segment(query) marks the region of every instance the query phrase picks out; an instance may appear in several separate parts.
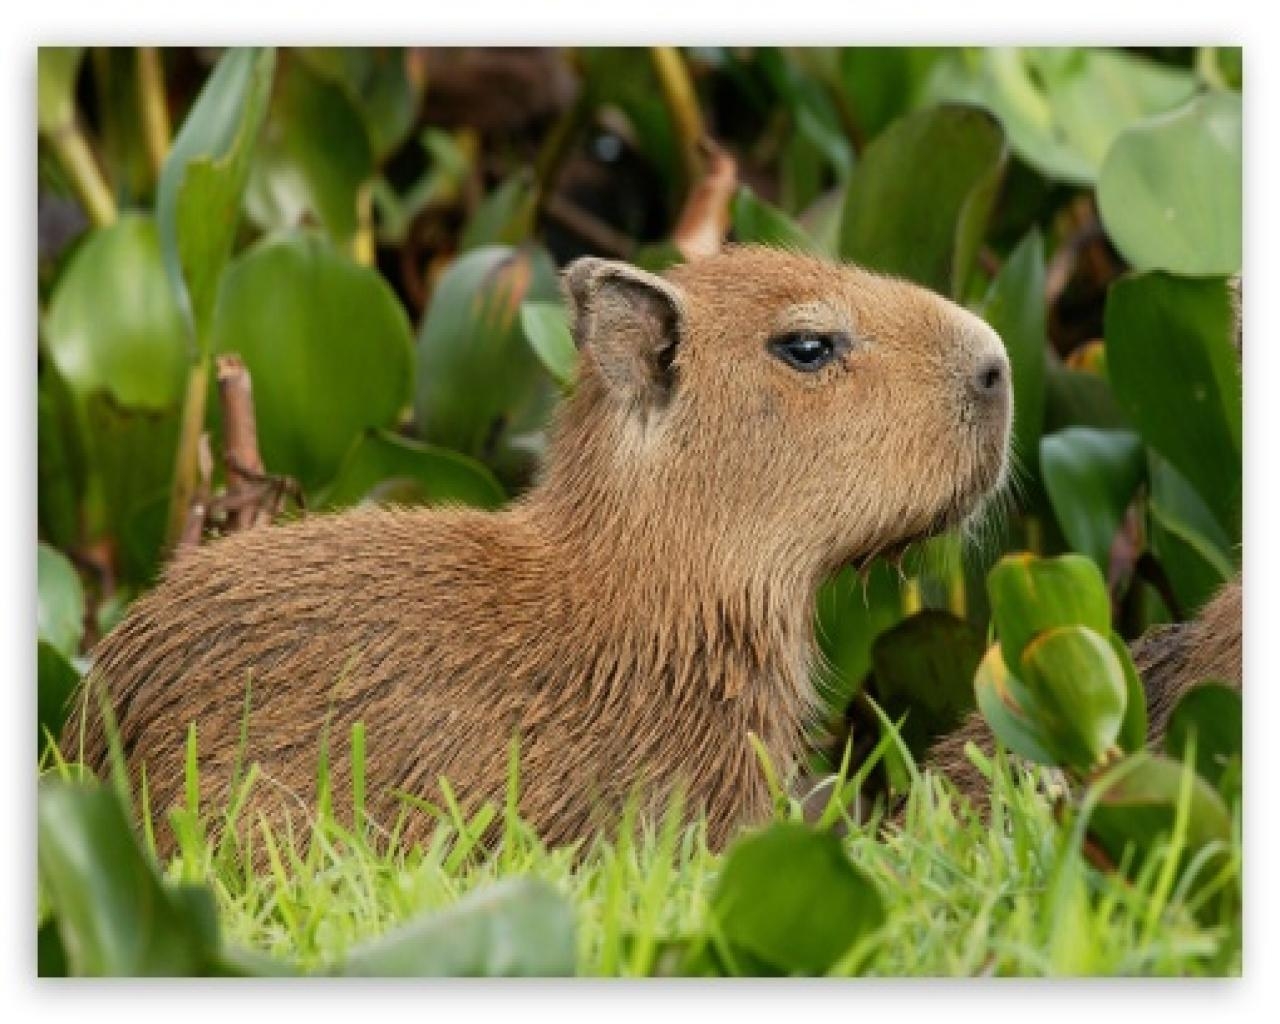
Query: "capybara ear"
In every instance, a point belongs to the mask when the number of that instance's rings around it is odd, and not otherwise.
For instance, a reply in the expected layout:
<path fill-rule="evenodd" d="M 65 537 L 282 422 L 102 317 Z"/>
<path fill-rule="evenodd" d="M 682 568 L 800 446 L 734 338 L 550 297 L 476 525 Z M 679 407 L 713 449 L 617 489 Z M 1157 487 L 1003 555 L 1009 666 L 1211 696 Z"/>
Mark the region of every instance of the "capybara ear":
<path fill-rule="evenodd" d="M 663 278 L 623 263 L 584 256 L 567 267 L 562 278 L 571 313 L 571 328 L 576 345 L 593 363 L 607 386 L 622 400 L 645 407 L 661 406 L 667 401 L 675 383 L 674 361 L 684 333 L 683 299 L 679 290 Z"/>

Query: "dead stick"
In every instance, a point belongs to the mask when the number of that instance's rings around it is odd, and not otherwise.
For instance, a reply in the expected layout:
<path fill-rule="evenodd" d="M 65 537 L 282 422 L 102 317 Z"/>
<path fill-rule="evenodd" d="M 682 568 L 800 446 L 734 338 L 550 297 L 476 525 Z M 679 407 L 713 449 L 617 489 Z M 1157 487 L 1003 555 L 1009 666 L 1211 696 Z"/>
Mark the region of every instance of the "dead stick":
<path fill-rule="evenodd" d="M 260 481 L 266 473 L 258 447 L 250 374 L 241 359 L 232 353 L 217 356 L 217 377 L 223 417 L 224 443 L 224 464 L 226 468 L 228 507 L 228 532 L 249 528 L 270 518 L 270 510 L 262 507 Z"/>
<path fill-rule="evenodd" d="M 737 164 L 733 157 L 708 138 L 703 140 L 700 148 L 704 159 L 705 173 L 690 191 L 672 236 L 674 245 L 685 259 L 690 260 L 715 254 L 720 250 L 730 227 L 730 205 L 737 187 Z"/>
<path fill-rule="evenodd" d="M 198 484 L 188 509 L 181 533 L 176 545 L 177 552 L 199 545 L 207 520 L 212 501 L 212 473 L 213 463 L 208 432 L 201 432 L 197 448 L 197 460 Z"/>

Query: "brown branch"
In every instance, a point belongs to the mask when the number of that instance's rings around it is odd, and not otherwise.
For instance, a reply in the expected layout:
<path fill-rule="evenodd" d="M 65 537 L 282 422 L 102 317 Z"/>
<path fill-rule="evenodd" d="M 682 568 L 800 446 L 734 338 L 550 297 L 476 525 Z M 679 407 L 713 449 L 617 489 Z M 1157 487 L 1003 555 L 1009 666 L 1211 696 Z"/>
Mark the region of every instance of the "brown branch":
<path fill-rule="evenodd" d="M 230 531 L 247 529 L 270 520 L 272 512 L 271 502 L 262 503 L 264 489 L 256 485 L 265 477 L 265 469 L 258 447 L 250 374 L 241 359 L 232 353 L 217 356 L 217 378 L 223 417 L 224 443 L 224 460 L 227 482 L 227 526 Z"/>
<path fill-rule="evenodd" d="M 202 431 L 198 441 L 196 462 L 198 477 L 198 482 L 191 502 L 187 510 L 181 533 L 175 547 L 175 554 L 198 545 L 208 522 L 211 505 L 212 470 L 213 464 L 209 434 Z"/>
<path fill-rule="evenodd" d="M 737 167 L 735 159 L 710 139 L 704 139 L 702 145 L 706 172 L 690 191 L 673 234 L 673 243 L 684 258 L 690 260 L 718 253 L 730 228 L 730 204 L 737 187 Z"/>

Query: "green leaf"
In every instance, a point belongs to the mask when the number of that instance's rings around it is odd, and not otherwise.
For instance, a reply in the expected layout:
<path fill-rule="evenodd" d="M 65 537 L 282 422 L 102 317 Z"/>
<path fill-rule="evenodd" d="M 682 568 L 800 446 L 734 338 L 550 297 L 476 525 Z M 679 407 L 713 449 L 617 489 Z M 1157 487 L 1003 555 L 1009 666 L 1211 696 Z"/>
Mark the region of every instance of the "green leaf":
<path fill-rule="evenodd" d="M 916 107 L 924 97 L 928 80 L 936 63 L 947 51 L 934 47 L 903 47 L 875 46 L 871 47 L 841 47 L 838 54 L 840 83 L 848 103 L 856 114 L 858 126 L 866 138 L 874 138 L 893 121 Z"/>
<path fill-rule="evenodd" d="M 998 124 L 987 112 L 973 107 L 940 106 L 909 115 L 894 124 L 867 147 L 847 192 L 841 231 L 841 255 L 872 269 L 907 278 L 951 297 L 959 296 L 967 283 L 1005 162 L 1004 138 Z"/>
<path fill-rule="evenodd" d="M 1146 692 L 1126 643 L 1116 632 L 1112 631 L 1107 638 L 1123 669 L 1126 689 L 1125 710 L 1117 742 L 1121 749 L 1128 753 L 1135 753 L 1145 749 L 1147 744 L 1148 718 L 1146 703 Z"/>
<path fill-rule="evenodd" d="M 954 728 L 974 706 L 973 677 L 985 651 L 984 636 L 975 626 L 946 612 L 927 608 L 880 634 L 872 644 L 871 658 L 879 704 L 894 721 L 909 713 L 900 733 L 914 754 L 922 754 L 931 741 Z"/>
<path fill-rule="evenodd" d="M 332 483 L 316 503 L 323 509 L 353 505 L 370 498 L 381 498 L 402 503 L 459 504 L 496 509 L 506 500 L 502 488 L 485 466 L 461 454 L 405 438 L 385 430 L 372 430 L 361 436 L 343 461 Z"/>
<path fill-rule="evenodd" d="M 1242 98 L 1234 92 L 1211 92 L 1197 97 L 1175 111 L 1142 121 L 1121 133 L 1108 152 L 1099 176 L 1097 194 L 1100 217 L 1108 235 L 1128 262 L 1140 270 L 1163 270 L 1187 276 L 1230 275 L 1241 270 L 1243 215 Z"/>
<path fill-rule="evenodd" d="M 1095 372 L 1068 367 L 1056 359 L 1049 359 L 1045 382 L 1045 410 L 1043 432 L 1049 433 L 1074 426 L 1085 426 L 1103 429 L 1132 429 L 1132 425 L 1119 405 L 1105 378 Z"/>
<path fill-rule="evenodd" d="M 1059 761 L 1052 739 L 1027 708 L 1023 688 L 1010 673 L 1000 643 L 990 647 L 980 663 L 974 681 L 975 697 L 979 709 L 997 739 L 1006 747 L 1023 757 L 1039 764 L 1056 765 Z"/>
<path fill-rule="evenodd" d="M 1145 117 L 1174 108 L 1189 99 L 1197 87 L 1192 73 L 1119 51 L 1094 48 L 993 48 L 978 52 L 975 72 L 967 71 L 963 60 L 952 60 L 948 75 L 936 77 L 933 91 L 938 97 L 983 104 L 999 117 L 1015 153 L 1049 178 L 1091 186 L 1113 141 L 1122 130 Z"/>
<path fill-rule="evenodd" d="M 1190 616 L 1196 613 L 1236 571 L 1239 552 L 1196 491 L 1166 460 L 1150 452 L 1149 457 L 1150 493 L 1148 503 L 1150 547 L 1165 570 L 1184 615 Z"/>
<path fill-rule="evenodd" d="M 815 975 L 826 973 L 846 952 L 881 926 L 885 917 L 882 899 L 875 885 L 848 858 L 838 838 L 829 832 L 816 832 L 798 823 L 782 822 L 737 841 L 726 855 L 710 907 L 720 934 L 732 948 L 739 948 L 775 970 L 788 974 Z"/>
<path fill-rule="evenodd" d="M 261 145 L 256 148 L 245 194 L 245 211 L 258 225 L 274 229 L 299 227 L 311 212 L 338 246 L 348 245 L 357 230 L 357 191 L 374 173 L 374 157 L 364 122 L 341 85 L 315 72 L 307 61 L 294 59 L 287 62 L 281 75 Z"/>
<path fill-rule="evenodd" d="M 745 244 L 757 244 L 807 252 L 816 247 L 804 229 L 782 211 L 756 196 L 749 186 L 741 185 L 732 198 L 730 208 L 730 218 L 737 242 Z"/>
<path fill-rule="evenodd" d="M 520 308 L 527 299 L 553 299 L 557 296 L 554 266 L 542 251 L 493 246 L 479 248 L 460 257 L 441 275 L 418 337 L 415 408 L 418 429 L 424 440 L 487 459 L 496 447 L 497 435 L 532 404 L 541 402 L 549 384 L 521 330 Z"/>
<path fill-rule="evenodd" d="M 120 405 L 135 409 L 164 410 L 181 401 L 187 361 L 182 317 L 166 279 L 156 223 L 149 215 L 126 214 L 110 227 L 94 231 L 76 252 L 52 295 L 43 326 L 45 348 L 70 390 L 81 399 L 94 392 L 106 392 Z"/>
<path fill-rule="evenodd" d="M 351 952 L 335 973 L 348 976 L 409 977 L 499 977 L 566 976 L 574 974 L 576 959 L 575 924 L 571 905 L 545 882 L 528 878 L 508 878 L 470 893 L 449 908 L 402 927 Z"/>
<path fill-rule="evenodd" d="M 46 742 L 46 732 L 56 740 L 60 735 L 67 715 L 68 703 L 76 692 L 80 679 L 80 675 L 65 653 L 41 638 L 37 646 L 37 751 L 42 750 Z"/>
<path fill-rule="evenodd" d="M 50 901 L 71 974 L 101 976 L 183 976 L 205 974 L 216 953 L 217 937 L 212 894 L 206 890 L 178 890 L 162 885 L 138 845 L 115 792 L 100 786 L 73 785 L 48 777 L 38 785 L 38 874 Z"/>
<path fill-rule="evenodd" d="M 1009 669 L 1016 674 L 1020 671 L 1023 651 L 1038 634 L 1055 627 L 1083 625 L 1104 637 L 1110 633 L 1110 604 L 1104 579 L 1095 564 L 1083 555 L 1068 554 L 1052 558 L 1040 558 L 1027 554 L 1012 554 L 1004 557 L 989 571 L 987 583 L 995 625 Z"/>
<path fill-rule="evenodd" d="M 1028 470 L 1034 472 L 1044 417 L 1046 358 L 1045 266 L 1043 244 L 1038 228 L 1033 227 L 1008 257 L 988 290 L 981 314 L 1003 340 L 1012 370 L 1014 397 L 1013 451 Z"/>
<path fill-rule="evenodd" d="M 387 157 L 407 136 L 414 126 L 422 94 L 422 84 L 410 71 L 408 49 L 403 47 L 316 47 L 295 50 L 293 56 L 342 89 L 348 102 L 359 113 L 373 154 L 379 162 Z"/>
<path fill-rule="evenodd" d="M 37 118 L 39 131 L 46 133 L 52 133 L 73 125 L 75 117 L 75 84 L 85 47 L 55 47 L 41 46 L 37 54 Z"/>
<path fill-rule="evenodd" d="M 1169 716 L 1165 739 L 1165 750 L 1172 759 L 1179 760 L 1185 757 L 1190 739 L 1194 736 L 1195 748 L 1195 766 L 1198 774 L 1220 789 L 1224 779 L 1242 755 L 1242 701 L 1239 692 L 1221 684 L 1198 681 L 1205 684 L 1194 687 L 1182 697 Z"/>
<path fill-rule="evenodd" d="M 38 533 L 60 548 L 71 549 L 81 541 L 81 503 L 84 499 L 88 471 L 85 447 L 74 399 L 54 365 L 48 359 L 42 359 L 38 374 L 37 395 L 37 509 Z"/>
<path fill-rule="evenodd" d="M 1233 344 L 1233 316 L 1226 282 L 1221 279 L 1186 280 L 1152 272 L 1119 280 L 1109 290 L 1105 311 L 1108 373 L 1117 398 L 1145 440 L 1188 479 L 1232 536 L 1239 536 L 1242 480 L 1242 425 L 1240 365 Z"/>
<path fill-rule="evenodd" d="M 214 328 L 214 349 L 219 352 L 236 352 L 242 357 L 252 376 L 260 449 L 268 470 L 296 477 L 308 491 L 331 481 L 357 437 L 370 428 L 392 426 L 411 395 L 411 329 L 402 307 L 379 273 L 342 257 L 323 237 L 297 232 L 269 238 L 237 258 L 227 273 Z"/>
<path fill-rule="evenodd" d="M 578 352 L 571 333 L 567 314 L 562 302 L 536 301 L 527 301 L 521 304 L 521 326 L 526 339 L 546 369 L 564 389 L 571 388 L 576 378 L 578 359 Z"/>
<path fill-rule="evenodd" d="M 77 655 L 84 630 L 85 600 L 80 578 L 70 561 L 60 552 L 43 543 L 38 543 L 37 553 L 38 638 L 48 642 L 68 658 Z"/>
<path fill-rule="evenodd" d="M 822 656 L 816 671 L 815 685 L 818 692 L 829 696 L 829 709 L 841 713 L 861 688 L 871 664 L 872 645 L 877 635 L 903 619 L 900 579 L 893 567 L 881 560 L 874 563 L 864 579 L 852 568 L 845 569 L 821 586 L 816 599 L 814 633 L 818 640 Z"/>
<path fill-rule="evenodd" d="M 458 243 L 460 253 L 466 253 L 483 246 L 504 245 L 517 245 L 527 241 L 532 234 L 538 194 L 537 183 L 531 168 L 522 168 L 509 177 L 485 197 L 467 224 Z"/>
<path fill-rule="evenodd" d="M 1130 431 L 1102 430 L 1086 427 L 1072 427 L 1044 437 L 1040 445 L 1042 476 L 1059 525 L 1072 549 L 1090 557 L 1104 574 L 1109 570 L 1111 544 L 1122 525 L 1126 511 L 1146 472 L 1145 454 L 1140 439 Z"/>
<path fill-rule="evenodd" d="M 231 49 L 222 57 L 188 114 L 164 164 L 158 187 L 156 206 L 166 269 L 188 322 L 192 339 L 204 352 L 221 274 L 231 253 L 255 141 L 266 111 L 275 64 L 275 50 Z"/>
<path fill-rule="evenodd" d="M 1044 735 L 1049 738 L 1057 763 L 1084 770 L 1096 764 L 1119 738 L 1129 689 L 1124 667 L 1108 639 L 1110 632 L 1100 634 L 1085 626 L 1059 626 L 1040 634 L 1025 647 L 1016 677 L 1024 688 L 1019 701 Z"/>
<path fill-rule="evenodd" d="M 1229 844 L 1232 835 L 1231 815 L 1221 797 L 1208 782 L 1192 771 L 1188 781 L 1184 773 L 1189 769 L 1180 762 L 1154 755 L 1140 754 L 1129 762 L 1118 779 L 1103 790 L 1088 823 L 1089 837 L 1103 849 L 1114 863 L 1120 863 L 1128 846 L 1138 854 L 1135 863 L 1141 864 L 1158 844 L 1172 835 L 1181 793 L 1188 782 L 1189 802 L 1185 843 L 1180 861 L 1183 866 L 1210 842 Z M 1210 869 L 1202 877 L 1212 877 Z"/>

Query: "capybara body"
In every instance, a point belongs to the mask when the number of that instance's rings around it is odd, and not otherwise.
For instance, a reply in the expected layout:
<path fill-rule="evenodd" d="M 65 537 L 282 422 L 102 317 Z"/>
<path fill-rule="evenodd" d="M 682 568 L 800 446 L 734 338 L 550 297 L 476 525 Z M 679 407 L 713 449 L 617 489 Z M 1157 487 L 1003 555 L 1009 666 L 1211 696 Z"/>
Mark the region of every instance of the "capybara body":
<path fill-rule="evenodd" d="M 274 821 L 312 808 L 321 739 L 325 737 L 336 805 L 350 780 L 349 736 L 356 721 L 366 730 L 368 810 L 388 828 L 408 797 L 439 803 L 438 778 L 447 777 L 465 808 L 504 797 L 512 739 L 518 743 L 520 811 L 550 843 L 586 838 L 632 795 L 658 801 L 681 789 L 688 807 L 705 812 L 712 844 L 768 812 L 769 797 L 752 736 L 782 774 L 798 764 L 813 694 L 813 595 L 823 577 L 963 521 L 1004 478 L 1011 408 L 1008 366 L 1000 340 L 978 317 L 921 288 L 852 267 L 790 253 L 744 246 L 654 276 L 621 264 L 582 259 L 566 270 L 565 287 L 581 357 L 578 381 L 557 414 L 544 469 L 532 491 L 502 511 L 367 508 L 246 531 L 181 554 L 98 649 L 89 682 L 105 689 L 134 779 L 144 770 L 156 820 L 183 797 L 184 738 L 195 723 L 203 800 L 224 801 L 238 766 L 260 766 L 246 811 Z M 108 759 L 106 735 L 90 700 L 83 728 L 85 760 L 99 770 Z M 72 719 L 63 746 L 77 753 L 82 723 Z M 401 836 L 414 840 L 427 819 L 411 816 Z"/>

